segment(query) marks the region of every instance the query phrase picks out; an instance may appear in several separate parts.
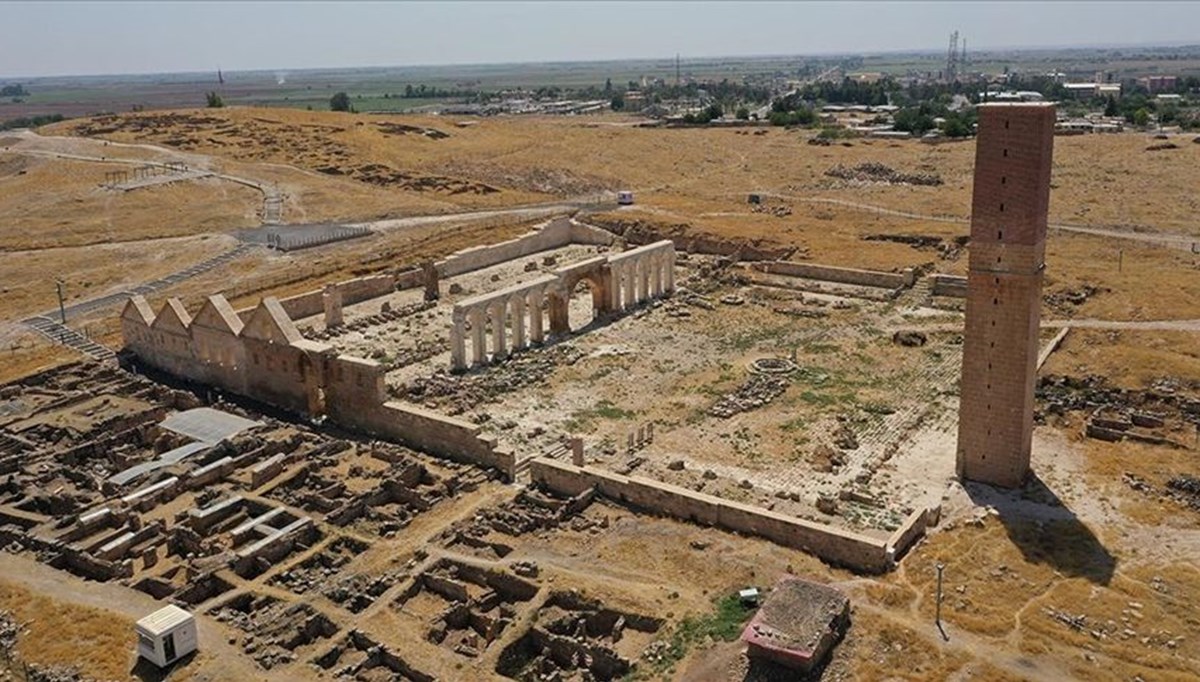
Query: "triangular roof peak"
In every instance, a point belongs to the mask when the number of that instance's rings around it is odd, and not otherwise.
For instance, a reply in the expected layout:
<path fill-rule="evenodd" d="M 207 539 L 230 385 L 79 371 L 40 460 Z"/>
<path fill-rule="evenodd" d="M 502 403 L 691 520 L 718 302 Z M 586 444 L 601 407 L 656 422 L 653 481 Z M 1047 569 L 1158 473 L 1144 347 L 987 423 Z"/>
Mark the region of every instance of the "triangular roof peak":
<path fill-rule="evenodd" d="M 266 297 L 260 301 L 259 305 L 253 310 L 242 331 L 242 337 L 288 344 L 301 340 L 302 336 L 291 319 L 284 310 L 278 299 L 274 297 Z"/>
<path fill-rule="evenodd" d="M 143 296 L 139 294 L 130 297 L 127 301 L 120 315 L 121 319 L 139 322 L 148 326 L 152 324 L 155 318 L 152 308 Z"/>
<path fill-rule="evenodd" d="M 197 325 L 228 332 L 236 336 L 242 331 L 244 325 L 242 321 L 224 296 L 220 294 L 216 294 L 208 296 L 192 321 L 193 326 Z"/>
<path fill-rule="evenodd" d="M 191 317 L 179 299 L 173 297 L 167 299 L 151 325 L 155 330 L 187 335 L 191 321 Z"/>

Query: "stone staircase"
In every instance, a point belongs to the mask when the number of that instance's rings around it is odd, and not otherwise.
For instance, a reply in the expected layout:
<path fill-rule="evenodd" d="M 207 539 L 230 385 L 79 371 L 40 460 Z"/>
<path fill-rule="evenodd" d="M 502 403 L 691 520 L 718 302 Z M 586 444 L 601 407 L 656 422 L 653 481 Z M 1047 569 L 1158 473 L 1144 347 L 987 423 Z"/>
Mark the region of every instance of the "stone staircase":
<path fill-rule="evenodd" d="M 116 357 L 114 351 L 80 334 L 74 330 L 50 319 L 41 315 L 22 321 L 27 325 L 40 333 L 55 343 L 59 343 L 101 362 L 115 361 Z"/>

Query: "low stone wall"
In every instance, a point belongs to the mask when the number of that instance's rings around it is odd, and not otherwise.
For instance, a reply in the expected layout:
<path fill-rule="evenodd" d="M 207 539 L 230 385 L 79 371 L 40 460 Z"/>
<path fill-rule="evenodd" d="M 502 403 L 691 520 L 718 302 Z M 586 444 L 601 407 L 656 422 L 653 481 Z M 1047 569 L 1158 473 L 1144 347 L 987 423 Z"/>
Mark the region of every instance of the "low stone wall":
<path fill-rule="evenodd" d="M 536 458 L 529 464 L 532 481 L 559 494 L 574 496 L 590 488 L 611 499 L 651 512 L 765 538 L 782 545 L 804 550 L 828 562 L 868 573 L 881 573 L 891 568 L 888 542 L 813 522 L 730 501 L 647 479 L 623 476 L 600 470 L 576 466 L 546 458 Z"/>
<path fill-rule="evenodd" d="M 336 286 L 341 292 L 343 305 L 348 305 L 392 293 L 396 288 L 395 277 L 390 274 L 381 274 L 362 277 L 340 282 Z"/>
<path fill-rule="evenodd" d="M 353 425 L 385 438 L 399 442 L 409 447 L 455 461 L 497 469 L 509 480 L 513 479 L 516 459 L 513 452 L 497 447 L 496 439 L 480 436 L 480 427 L 469 422 L 418 407 L 397 402 L 387 402 L 373 409 L 365 409 Z M 344 415 L 340 421 L 348 421 Z"/>
<path fill-rule="evenodd" d="M 818 280 L 865 286 L 891 289 L 912 286 L 916 278 L 915 270 L 908 268 L 899 273 L 886 272 L 798 262 L 776 260 L 750 266 L 767 274 L 776 274 Z"/>
<path fill-rule="evenodd" d="M 397 279 L 389 273 L 358 278 L 336 283 L 332 285 L 341 292 L 342 305 L 349 305 L 373 298 L 382 296 L 397 290 Z M 318 315 L 324 313 L 323 289 L 316 289 L 278 300 L 280 305 L 290 318 L 294 320 Z M 243 322 L 247 321 L 255 308 L 251 307 L 236 312 Z M 417 274 L 422 274 L 418 269 Z"/>
<path fill-rule="evenodd" d="M 615 237 L 607 231 L 577 222 L 567 217 L 561 217 L 553 220 L 538 229 L 511 240 L 495 244 L 470 248 L 458 251 L 436 264 L 439 276 L 450 277 L 495 265 L 541 252 L 574 244 L 608 245 L 613 243 Z"/>
<path fill-rule="evenodd" d="M 936 524 L 940 517 L 940 505 L 929 508 L 920 508 L 911 513 L 886 542 L 887 553 L 889 561 L 893 563 L 903 556 L 915 541 L 923 535 L 927 528 Z"/>
<path fill-rule="evenodd" d="M 933 279 L 932 294 L 939 296 L 944 296 L 960 298 L 966 298 L 967 294 L 967 277 L 939 274 L 934 274 Z"/>

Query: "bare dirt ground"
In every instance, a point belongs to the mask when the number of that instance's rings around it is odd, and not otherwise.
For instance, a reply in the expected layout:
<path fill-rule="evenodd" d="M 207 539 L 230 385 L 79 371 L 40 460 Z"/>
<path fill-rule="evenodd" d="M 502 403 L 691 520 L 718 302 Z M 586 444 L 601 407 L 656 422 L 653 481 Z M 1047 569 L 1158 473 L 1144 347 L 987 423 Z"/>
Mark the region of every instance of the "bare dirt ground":
<path fill-rule="evenodd" d="M 943 523 L 886 577 L 860 577 L 824 565 L 800 552 L 599 503 L 577 525 L 508 539 L 511 561 L 533 560 L 543 568 L 542 590 L 581 589 L 666 622 L 657 640 L 670 642 L 684 617 L 712 614 L 714 598 L 746 584 L 767 585 L 784 570 L 840 585 L 854 600 L 853 626 L 820 679 L 1187 680 L 1200 676 L 1200 625 L 1193 609 L 1200 583 L 1200 513 L 1169 486 L 1172 480 L 1197 475 L 1195 434 L 1181 425 L 1167 435 L 1180 447 L 1084 438 L 1087 408 L 1046 414 L 1035 435 L 1035 484 L 1013 495 L 960 486 L 952 479 L 958 354 L 955 312 L 863 298 L 860 292 L 796 292 L 776 287 L 723 281 L 705 292 L 714 310 L 677 301 L 584 332 L 564 344 L 577 358 L 550 366 L 543 380 L 464 413 L 487 418 L 496 435 L 530 451 L 550 446 L 561 432 L 585 435 L 590 460 L 613 469 L 628 465 L 623 440 L 632 427 L 653 421 L 658 432 L 637 472 L 829 521 L 811 506 L 818 494 L 835 494 L 875 465 L 866 489 L 882 506 L 844 504 L 835 522 L 881 534 L 899 511 L 931 497 L 944 501 Z M 233 243 L 228 233 L 261 221 L 262 191 L 215 177 L 116 193 L 100 189 L 105 172 L 145 161 L 175 161 L 257 182 L 283 195 L 284 222 L 377 223 L 378 236 L 287 255 L 260 251 L 173 288 L 193 310 L 202 296 L 221 290 L 239 307 L 270 293 L 289 295 L 329 281 L 402 266 L 523 233 L 541 214 L 486 214 L 469 221 L 418 217 L 573 201 L 635 189 L 636 207 L 595 213 L 586 220 L 618 230 L 740 244 L 821 263 L 888 270 L 910 267 L 963 275 L 974 145 L 856 140 L 829 146 L 808 145 L 809 131 L 646 129 L 567 119 L 487 119 L 465 128 L 448 119 L 271 110 L 155 112 L 61 123 L 31 136 L 0 133 L 0 212 L 15 218 L 0 234 L 0 287 L 6 297 L 0 379 L 72 357 L 10 325 L 22 316 L 55 307 L 53 278 L 65 276 L 69 302 L 126 288 L 212 255 Z M 1200 261 L 1189 250 L 1123 237 L 1142 234 L 1200 236 L 1195 224 L 1199 144 L 1153 152 L 1145 135 L 1057 137 L 1050 220 L 1094 232 L 1054 231 L 1048 243 L 1045 318 L 1110 326 L 1073 329 L 1042 370 L 1042 376 L 1099 377 L 1116 389 L 1194 398 L 1200 390 L 1200 356 L 1191 322 L 1200 319 Z M 0 606 L 33 623 L 18 650 L 35 662 L 69 662 L 68 642 L 99 641 L 110 654 L 78 662 L 99 679 L 130 679 L 128 623 L 149 605 L 140 591 L 55 578 L 60 573 L 1 554 Z M 420 598 L 408 605 L 379 604 L 359 617 L 345 616 L 441 679 L 491 679 L 500 650 L 488 648 L 485 666 L 429 642 Z M 779 680 L 778 672 L 749 665 L 735 643 L 704 639 L 664 666 L 646 662 L 638 677 L 680 680 Z M 352 567 L 375 576 L 428 545 L 447 557 L 463 550 L 429 538 L 510 493 L 492 488 L 469 503 L 422 515 L 402 541 L 363 553 Z M 251 667 L 226 642 L 237 631 L 206 619 L 214 644 L 180 673 L 195 679 L 329 679 L 329 672 L 302 661 L 270 674 Z M 748 379 L 747 364 L 757 357 L 791 355 L 804 370 L 770 404 L 723 419 L 707 411 Z M 920 186 L 833 178 L 826 171 L 865 163 L 940 176 L 942 185 Z M 413 346 L 416 336 L 444 336 L 443 306 L 419 330 L 390 329 L 386 353 Z M 110 309 L 72 322 L 111 345 L 119 345 Z M 498 286 L 490 277 L 521 278 L 523 263 L 463 280 L 467 292 Z M 945 565 L 944 637 L 932 623 L 937 562 Z M 929 343 L 919 349 L 895 346 L 891 330 L 928 327 Z M 441 354 L 388 377 L 394 388 L 445 363 Z M 857 450 L 835 447 L 844 426 L 860 440 Z M 572 309 L 572 323 L 590 317 L 582 290 Z M 1119 328 L 1127 322 L 1177 323 L 1174 329 Z M 251 589 L 282 597 L 265 575 Z M 825 446 L 847 458 L 831 472 Z M 826 312 L 823 318 L 797 317 L 780 309 Z M 370 348 L 367 338 L 346 338 L 348 349 Z M 518 608 L 531 621 L 541 598 Z M 112 163 L 54 156 L 116 157 Z M 746 202 L 750 192 L 765 197 L 760 209 Z M 893 442 L 895 454 L 875 464 Z"/>

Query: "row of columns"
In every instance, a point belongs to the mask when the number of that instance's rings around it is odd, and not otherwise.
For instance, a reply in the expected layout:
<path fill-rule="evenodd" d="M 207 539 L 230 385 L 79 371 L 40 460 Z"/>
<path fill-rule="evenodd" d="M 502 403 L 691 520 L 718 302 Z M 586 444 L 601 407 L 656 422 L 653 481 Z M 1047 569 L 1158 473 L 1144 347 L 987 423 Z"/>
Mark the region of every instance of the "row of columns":
<path fill-rule="evenodd" d="M 511 351 L 524 349 L 533 344 L 541 344 L 545 339 L 544 303 L 548 285 L 542 285 L 465 306 L 459 303 L 454 308 L 450 333 L 452 368 L 461 370 L 468 366 L 467 353 L 467 322 L 470 324 L 470 338 L 471 364 L 484 364 L 488 359 L 487 322 L 491 321 L 491 359 L 497 360 L 508 356 Z M 511 345 L 508 338 L 508 328 L 510 323 L 512 328 Z"/>
<path fill-rule="evenodd" d="M 675 254 L 672 245 L 640 255 L 630 251 L 630 256 L 610 261 L 609 265 L 612 275 L 612 282 L 610 293 L 612 298 L 610 308 L 615 312 L 629 310 L 646 301 L 661 297 L 674 291 L 674 276 Z"/>
<path fill-rule="evenodd" d="M 482 299 L 458 303 L 454 306 L 450 331 L 451 363 L 453 370 L 463 370 L 472 364 L 485 364 L 489 359 L 486 325 L 491 322 L 490 360 L 496 361 L 507 357 L 512 351 L 543 343 L 545 338 L 545 312 L 543 308 L 548 303 L 551 334 L 565 334 L 570 332 L 568 313 L 571 292 L 567 287 L 571 280 L 548 279 L 513 290 L 498 292 Z M 591 283 L 602 293 L 594 296 L 593 305 L 596 314 L 626 312 L 646 301 L 661 297 L 674 291 L 675 250 L 671 241 L 662 241 L 613 256 L 598 267 L 601 284 Z M 470 327 L 470 360 L 467 347 L 468 322 Z M 512 331 L 511 343 L 507 335 L 510 324 Z"/>

